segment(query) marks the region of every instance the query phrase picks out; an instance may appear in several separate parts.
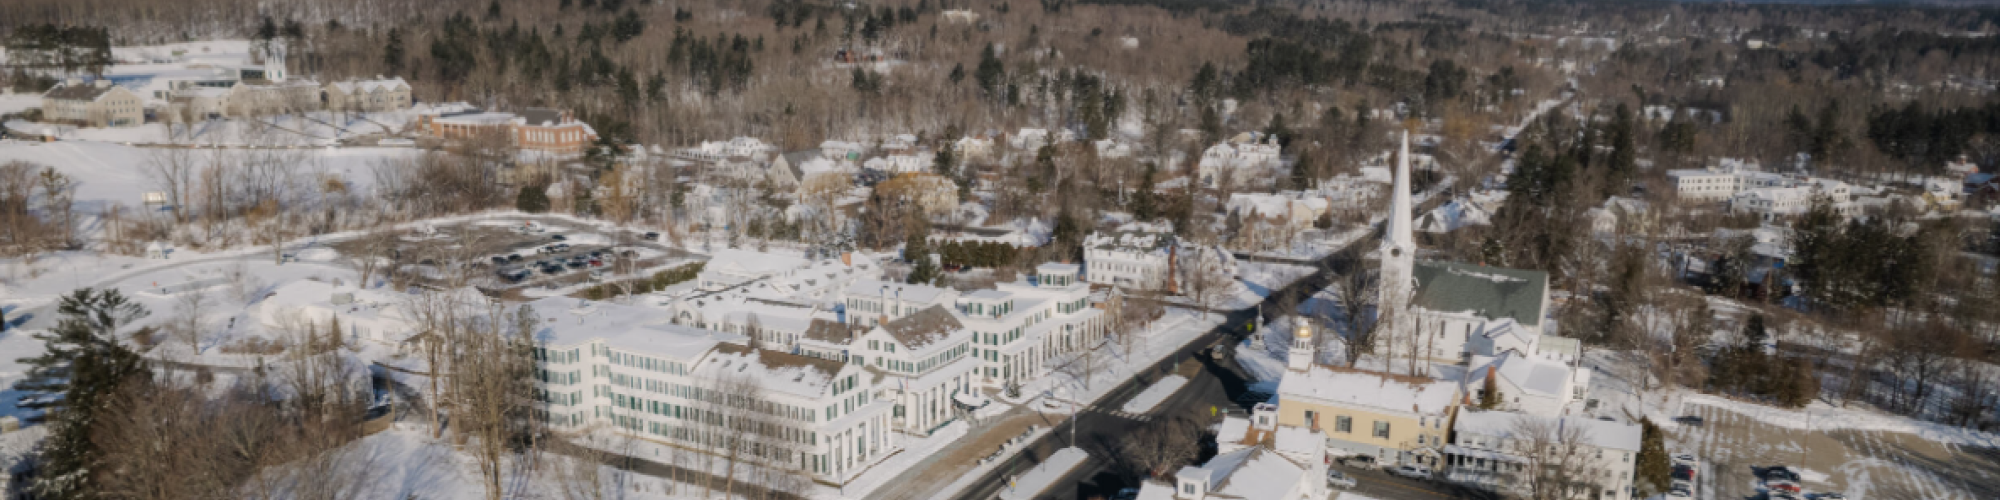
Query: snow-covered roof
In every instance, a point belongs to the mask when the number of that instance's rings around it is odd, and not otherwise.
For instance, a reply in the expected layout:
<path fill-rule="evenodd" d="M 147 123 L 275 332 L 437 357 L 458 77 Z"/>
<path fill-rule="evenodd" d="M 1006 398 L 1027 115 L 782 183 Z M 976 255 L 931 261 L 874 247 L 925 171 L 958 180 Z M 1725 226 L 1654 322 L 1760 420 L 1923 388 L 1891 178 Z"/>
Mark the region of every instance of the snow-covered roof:
<path fill-rule="evenodd" d="M 827 392 L 828 387 L 847 364 L 837 361 L 731 344 L 716 344 L 713 352 L 695 366 L 690 375 L 698 380 L 714 380 L 735 376 L 746 376 L 756 381 L 762 389 L 807 398 L 816 398 Z"/>
<path fill-rule="evenodd" d="M 1402 376 L 1343 368 L 1315 366 L 1302 373 L 1290 372 L 1281 380 L 1278 391 L 1281 397 L 1299 397 L 1354 407 L 1373 408 L 1409 414 L 1432 415 L 1441 414 L 1452 405 L 1452 400 L 1458 390 L 1456 382 L 1422 377 Z"/>
<path fill-rule="evenodd" d="M 1447 262 L 1419 261 L 1414 268 L 1414 276 L 1418 282 L 1413 303 L 1426 309 L 1439 312 L 1468 312 L 1490 319 L 1511 318 L 1527 326 L 1539 326 L 1547 293 L 1548 273 L 1540 271 L 1512 269 Z"/>
<path fill-rule="evenodd" d="M 1541 396 L 1562 397 L 1563 385 L 1572 372 L 1568 366 L 1559 361 L 1528 356 L 1512 351 L 1490 358 L 1480 357 L 1471 360 L 1471 366 L 1477 367 L 1467 371 L 1465 383 L 1468 388 L 1481 384 L 1487 372 L 1497 366 L 1499 375 L 1514 385 Z"/>
<path fill-rule="evenodd" d="M 964 327 L 948 309 L 940 305 L 933 305 L 916 312 L 884 323 L 878 327 L 887 333 L 912 351 L 918 351 L 964 330 Z"/>
<path fill-rule="evenodd" d="M 713 253 L 703 270 L 745 275 L 764 275 L 779 274 L 790 270 L 807 266 L 810 262 L 800 256 L 780 254 L 743 249 L 723 249 Z"/>
<path fill-rule="evenodd" d="M 342 91 L 350 94 L 357 93 L 373 92 L 379 90 L 393 91 L 400 89 L 408 89 L 409 87 L 406 81 L 399 77 L 394 77 L 383 79 L 359 79 L 342 82 L 337 82 L 330 84 Z"/>
<path fill-rule="evenodd" d="M 533 335 L 538 343 L 555 346 L 572 346 L 597 341 L 614 348 L 665 356 L 685 361 L 698 360 L 711 349 L 726 342 L 742 342 L 742 337 L 725 333 L 670 324 L 671 313 L 664 310 L 561 297 L 551 297 L 528 303 L 545 322 Z"/>
<path fill-rule="evenodd" d="M 1309 473 L 1310 469 L 1261 447 L 1249 447 L 1232 452 L 1219 454 L 1201 467 L 1184 467 L 1177 475 L 1184 476 L 1192 475 L 1208 482 L 1208 495 L 1213 497 L 1251 499 L 1281 499 L 1297 485 L 1301 483 L 1302 476 Z"/>
<path fill-rule="evenodd" d="M 877 297 L 893 298 L 908 302 L 934 304 L 947 294 L 956 292 L 950 289 L 918 284 L 910 284 L 891 282 L 873 279 L 856 280 L 846 289 L 846 293 L 852 296 Z"/>
<path fill-rule="evenodd" d="M 1585 417 L 1566 417 L 1554 418 L 1507 412 L 1468 410 L 1460 413 L 1454 421 L 1454 432 L 1469 433 L 1511 439 L 1525 439 L 1529 436 L 1521 434 L 1523 422 L 1552 423 L 1546 428 L 1553 432 L 1572 427 L 1582 427 L 1581 438 L 1589 445 L 1604 449 L 1638 452 L 1641 446 L 1642 428 L 1637 424 L 1603 421 Z"/>

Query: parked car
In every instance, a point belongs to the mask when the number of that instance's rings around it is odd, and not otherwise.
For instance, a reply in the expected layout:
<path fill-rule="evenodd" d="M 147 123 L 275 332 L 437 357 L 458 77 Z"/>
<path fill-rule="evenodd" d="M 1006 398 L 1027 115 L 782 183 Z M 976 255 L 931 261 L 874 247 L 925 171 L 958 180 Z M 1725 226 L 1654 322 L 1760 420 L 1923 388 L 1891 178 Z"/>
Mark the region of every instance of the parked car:
<path fill-rule="evenodd" d="M 1691 415 L 1682 416 L 1673 418 L 1673 421 L 1683 425 L 1699 427 L 1703 425 L 1704 421 L 1702 417 Z"/>
<path fill-rule="evenodd" d="M 1427 480 L 1431 478 L 1431 472 L 1427 467 L 1421 466 L 1416 466 L 1407 465 L 1394 468 L 1390 472 L 1396 475 L 1408 478 Z"/>
<path fill-rule="evenodd" d="M 1116 493 L 1112 498 L 1114 500 L 1137 500 L 1139 493 L 1139 488 L 1123 488 Z"/>
<path fill-rule="evenodd" d="M 1342 463 L 1350 467 L 1362 469 L 1372 469 L 1378 466 L 1374 457 L 1369 455 L 1355 455 L 1342 459 Z"/>
<path fill-rule="evenodd" d="M 1694 481 L 1696 474 L 1695 468 L 1690 465 L 1681 464 L 1673 467 L 1671 474 L 1671 478 L 1690 482 Z"/>
<path fill-rule="evenodd" d="M 644 238 L 648 240 L 656 241 L 661 237 L 660 233 L 656 232 L 649 232 L 644 233 Z"/>
<path fill-rule="evenodd" d="M 1338 470 L 1327 470 L 1327 481 L 1329 486 L 1341 488 L 1353 488 L 1357 486 L 1357 481 Z"/>
<path fill-rule="evenodd" d="M 1826 492 L 1806 495 L 1809 500 L 1846 500 L 1846 498 L 1843 494 L 1835 492 Z"/>
<path fill-rule="evenodd" d="M 567 241 L 566 235 L 556 234 L 555 235 L 551 235 L 551 239 L 557 241 Z"/>
<path fill-rule="evenodd" d="M 1671 500 L 1690 500 L 1694 498 L 1694 496 L 1691 489 L 1680 488 L 1676 487 L 1669 490 L 1664 498 Z"/>
<path fill-rule="evenodd" d="M 1800 481 L 1800 477 L 1798 473 L 1786 466 L 1779 465 L 1766 468 L 1764 476 L 1767 481 L 1774 480 L 1791 482 L 1796 483 Z"/>
<path fill-rule="evenodd" d="M 502 265 L 507 262 L 507 258 L 503 256 L 494 256 L 490 259 L 493 264 L 498 265 Z"/>
<path fill-rule="evenodd" d="M 1796 494 L 1802 492 L 1801 486 L 1797 483 L 1793 481 L 1779 479 L 1781 480 L 1767 480 L 1764 487 L 1771 492 L 1783 492 Z"/>
<path fill-rule="evenodd" d="M 1672 456 L 1672 462 L 1676 465 L 1684 465 L 1692 467 L 1697 465 L 1698 463 L 1697 459 L 1691 454 L 1685 453 L 1680 453 Z"/>

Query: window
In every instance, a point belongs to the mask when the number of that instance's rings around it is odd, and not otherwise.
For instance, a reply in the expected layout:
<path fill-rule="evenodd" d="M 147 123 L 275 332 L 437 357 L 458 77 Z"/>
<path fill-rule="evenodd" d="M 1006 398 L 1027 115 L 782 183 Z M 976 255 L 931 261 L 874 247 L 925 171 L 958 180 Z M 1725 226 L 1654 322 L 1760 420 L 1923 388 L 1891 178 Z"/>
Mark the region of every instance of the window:
<path fill-rule="evenodd" d="M 1376 421 L 1374 424 L 1374 429 L 1373 436 L 1377 438 L 1388 438 L 1390 431 L 1390 424 L 1386 422 Z"/>
<path fill-rule="evenodd" d="M 1340 416 L 1336 418 L 1335 428 L 1336 432 L 1348 433 L 1352 433 L 1352 417 Z"/>

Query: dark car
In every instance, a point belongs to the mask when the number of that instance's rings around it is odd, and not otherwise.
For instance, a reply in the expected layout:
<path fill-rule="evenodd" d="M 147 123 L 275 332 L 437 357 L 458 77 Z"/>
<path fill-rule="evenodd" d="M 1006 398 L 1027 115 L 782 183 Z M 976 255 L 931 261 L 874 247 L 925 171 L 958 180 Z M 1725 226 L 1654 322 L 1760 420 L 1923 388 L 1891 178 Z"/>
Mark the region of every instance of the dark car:
<path fill-rule="evenodd" d="M 1704 422 L 1703 417 L 1689 415 L 1672 418 L 1674 421 L 1683 425 L 1694 426 L 1702 426 Z"/>
<path fill-rule="evenodd" d="M 517 253 L 513 254 L 509 254 L 506 258 L 508 262 L 518 262 L 523 260 L 523 256 Z"/>
<path fill-rule="evenodd" d="M 660 237 L 660 233 L 656 232 L 647 232 L 642 236 L 649 240 L 658 240 Z"/>
<path fill-rule="evenodd" d="M 566 265 L 567 267 L 572 268 L 580 268 L 584 266 L 584 262 L 579 260 L 570 260 Z"/>
<path fill-rule="evenodd" d="M 1675 479 L 1683 480 L 1693 482 L 1696 472 L 1694 468 L 1686 465 L 1675 465 L 1672 470 L 1671 477 Z"/>
<path fill-rule="evenodd" d="M 504 256 L 491 256 L 491 262 L 496 265 L 508 263 L 508 258 Z"/>

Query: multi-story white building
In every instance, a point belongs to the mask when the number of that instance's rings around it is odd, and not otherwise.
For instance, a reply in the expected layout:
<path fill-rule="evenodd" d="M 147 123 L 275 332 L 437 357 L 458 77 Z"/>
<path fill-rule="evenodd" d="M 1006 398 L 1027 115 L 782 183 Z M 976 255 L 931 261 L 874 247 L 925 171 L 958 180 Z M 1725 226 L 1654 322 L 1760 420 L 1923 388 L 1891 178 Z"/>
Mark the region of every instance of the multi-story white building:
<path fill-rule="evenodd" d="M 1197 167 L 1201 186 L 1218 189 L 1226 178 L 1233 185 L 1247 185 L 1278 166 L 1281 150 L 1276 137 L 1247 132 L 1234 138 L 1206 149 L 1198 161 Z"/>
<path fill-rule="evenodd" d="M 960 294 L 957 290 L 917 284 L 910 284 L 870 279 L 856 280 L 846 290 L 844 302 L 847 321 L 854 325 L 871 328 L 934 306 L 953 304 Z"/>
<path fill-rule="evenodd" d="M 537 398 L 545 404 L 534 413 L 558 431 L 575 431 L 606 425 L 643 439 L 665 443 L 695 452 L 729 456 L 758 465 L 803 472 L 821 483 L 843 484 L 900 448 L 890 420 L 894 402 L 872 398 L 880 379 L 858 364 L 748 347 L 743 336 L 670 324 L 665 311 L 553 297 L 529 304 L 547 321 L 535 334 Z"/>
<path fill-rule="evenodd" d="M 1603 421 L 1582 417 L 1545 417 L 1493 411 L 1462 411 L 1453 423 L 1453 442 L 1444 448 L 1448 463 L 1443 471 L 1451 481 L 1478 485 L 1501 492 L 1524 493 L 1536 470 L 1568 480 L 1546 481 L 1542 484 L 1568 484 L 1573 491 L 1560 497 L 1605 500 L 1629 500 L 1634 497 L 1635 470 L 1642 439 L 1642 428 L 1635 424 Z"/>
<path fill-rule="evenodd" d="M 865 364 L 884 377 L 878 384 L 880 398 L 893 400 L 892 422 L 898 431 L 925 436 L 956 419 L 960 414 L 953 402 L 971 397 L 977 389 L 974 382 L 981 362 L 970 355 L 972 335 L 947 307 L 934 305 L 874 327 L 852 342 L 852 361 Z"/>
<path fill-rule="evenodd" d="M 1133 289 L 1173 293 L 1177 291 L 1174 260 L 1177 256 L 1177 239 L 1170 226 L 1134 223 L 1108 233 L 1092 233 L 1083 243 L 1086 264 L 1085 275 L 1090 283 Z"/>
<path fill-rule="evenodd" d="M 1678 196 L 1682 200 L 1703 202 L 1726 200 L 1743 190 L 1783 186 L 1789 184 L 1783 176 L 1760 171 L 1757 163 L 1723 158 L 1716 165 L 1700 169 L 1681 169 L 1668 171 L 1667 176 L 1673 182 Z"/>
<path fill-rule="evenodd" d="M 1016 282 L 997 284 L 995 290 L 979 290 L 964 294 L 957 299 L 956 307 L 959 321 L 974 334 L 973 354 L 983 362 L 982 384 L 988 387 L 1011 387 L 1049 374 L 1053 368 L 1048 362 L 1054 357 L 1095 346 L 1104 339 L 1107 321 L 1103 310 L 1091 306 L 1089 286 L 1079 278 L 1079 265 L 1048 263 L 1037 266 L 1035 275 Z"/>

